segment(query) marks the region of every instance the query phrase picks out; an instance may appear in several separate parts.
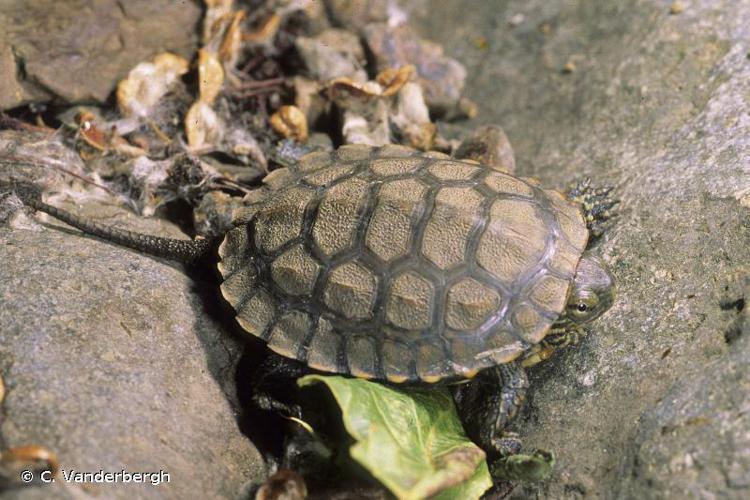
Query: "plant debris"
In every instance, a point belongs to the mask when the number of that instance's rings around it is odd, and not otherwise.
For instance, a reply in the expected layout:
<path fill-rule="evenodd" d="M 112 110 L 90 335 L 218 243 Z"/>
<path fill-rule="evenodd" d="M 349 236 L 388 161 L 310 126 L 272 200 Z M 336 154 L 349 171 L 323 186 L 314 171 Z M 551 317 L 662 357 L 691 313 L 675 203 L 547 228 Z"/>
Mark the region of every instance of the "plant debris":
<path fill-rule="evenodd" d="M 44 484 L 40 479 L 45 472 L 49 475 L 48 479 L 54 478 L 59 470 L 59 463 L 55 453 L 41 446 L 31 445 L 26 445 L 10 448 L 0 451 L 0 485 L 24 485 L 33 481 L 37 484 Z"/>
<path fill-rule="evenodd" d="M 168 53 L 163 53 L 156 56 L 152 62 L 141 63 L 131 70 L 126 79 L 119 82 L 117 89 L 117 101 L 119 109 L 123 117 L 133 117 L 139 119 L 148 118 L 155 107 L 164 96 L 179 82 L 179 78 L 188 71 L 189 62 L 180 56 Z"/>
<path fill-rule="evenodd" d="M 269 122 L 270 126 L 280 135 L 285 138 L 290 138 L 300 142 L 305 142 L 308 137 L 308 127 L 306 115 L 298 108 L 292 105 L 285 105 L 270 117 Z"/>

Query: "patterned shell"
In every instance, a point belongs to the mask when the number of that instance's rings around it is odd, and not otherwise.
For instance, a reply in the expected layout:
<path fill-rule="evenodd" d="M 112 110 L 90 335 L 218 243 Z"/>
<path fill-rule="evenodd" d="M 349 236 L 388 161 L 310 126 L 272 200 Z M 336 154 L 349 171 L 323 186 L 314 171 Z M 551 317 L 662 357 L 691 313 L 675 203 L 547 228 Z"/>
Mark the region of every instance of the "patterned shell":
<path fill-rule="evenodd" d="M 236 227 L 227 234 L 220 248 L 223 295 L 236 311 L 238 322 L 245 330 L 265 340 L 274 351 L 320 370 L 398 382 L 471 377 L 483 368 L 510 361 L 542 339 L 564 309 L 574 273 L 589 236 L 579 207 L 555 191 L 543 190 L 533 181 L 504 174 L 474 163 L 458 161 L 438 153 L 422 153 L 402 147 L 343 146 L 334 152 L 316 152 L 304 156 L 293 172 L 292 179 L 261 202 L 235 212 Z"/>

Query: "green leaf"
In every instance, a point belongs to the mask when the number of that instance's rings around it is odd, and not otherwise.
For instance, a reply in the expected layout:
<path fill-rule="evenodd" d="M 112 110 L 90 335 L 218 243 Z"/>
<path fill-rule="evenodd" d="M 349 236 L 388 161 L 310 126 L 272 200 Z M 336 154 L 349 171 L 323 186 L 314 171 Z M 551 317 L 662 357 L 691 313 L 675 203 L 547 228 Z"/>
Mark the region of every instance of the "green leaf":
<path fill-rule="evenodd" d="M 400 499 L 417 499 L 437 495 L 442 500 L 479 498 L 492 484 L 485 458 L 485 453 L 465 436 L 450 393 L 443 387 L 421 387 L 397 388 L 363 380 L 332 376 L 308 375 L 298 380 L 298 384 L 302 387 L 318 382 L 324 383 L 332 393 L 341 409 L 346 430 L 356 441 L 350 450 L 351 456 L 369 471 Z"/>

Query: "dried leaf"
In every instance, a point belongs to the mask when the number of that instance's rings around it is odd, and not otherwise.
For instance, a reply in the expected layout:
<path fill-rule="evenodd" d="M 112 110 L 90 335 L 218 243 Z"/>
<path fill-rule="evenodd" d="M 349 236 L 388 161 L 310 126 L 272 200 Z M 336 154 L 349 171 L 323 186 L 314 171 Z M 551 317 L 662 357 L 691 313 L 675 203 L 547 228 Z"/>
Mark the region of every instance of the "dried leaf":
<path fill-rule="evenodd" d="M 221 63 L 216 55 L 212 52 L 206 49 L 200 49 L 198 64 L 200 101 L 211 105 L 220 92 L 224 81 L 224 71 Z"/>
<path fill-rule="evenodd" d="M 284 138 L 292 138 L 300 142 L 305 142 L 308 137 L 308 128 L 306 116 L 300 109 L 295 106 L 283 106 L 275 113 L 271 116 L 269 121 L 272 128 Z"/>
<path fill-rule="evenodd" d="M 243 40 L 251 43 L 264 45 L 270 43 L 273 39 L 278 31 L 282 20 L 282 16 L 276 13 L 275 13 L 265 19 L 263 23 L 256 31 L 249 33 L 243 35 Z"/>
<path fill-rule="evenodd" d="M 91 113 L 87 111 L 83 111 L 76 116 L 76 120 L 78 124 L 78 128 L 80 135 L 87 144 L 101 151 L 105 151 L 109 149 L 109 137 L 101 128 L 96 125 L 95 116 Z"/>
<path fill-rule="evenodd" d="M 138 156 L 147 154 L 145 150 L 131 144 L 125 139 L 114 132 L 114 129 L 106 131 L 97 124 L 95 114 L 84 111 L 77 115 L 76 119 L 79 125 L 79 133 L 86 143 L 98 150 L 106 152 L 112 150 L 130 156 Z"/>
<path fill-rule="evenodd" d="M 328 82 L 328 92 L 330 99 L 339 104 L 346 106 L 345 101 L 351 98 L 355 98 L 361 100 L 368 100 L 382 95 L 382 88 L 378 83 L 370 81 L 362 83 L 355 81 L 348 77 L 340 77 Z"/>
<path fill-rule="evenodd" d="M 239 56 L 242 44 L 242 33 L 240 27 L 240 23 L 245 19 L 246 15 L 244 11 L 238 11 L 233 14 L 230 22 L 226 30 L 226 33 L 218 51 L 219 59 L 229 67 L 234 68 L 236 61 Z"/>
<path fill-rule="evenodd" d="M 234 127 L 225 132 L 224 137 L 224 150 L 230 153 L 243 163 L 248 163 L 253 164 L 262 170 L 267 172 L 267 160 L 262 148 L 258 142 L 246 128 L 240 127 Z M 248 160 L 246 160 L 240 157 L 244 157 Z"/>
<path fill-rule="evenodd" d="M 225 29 L 225 19 L 232 15 L 234 0 L 203 0 L 207 8 L 204 16 L 203 25 L 202 43 L 205 46 L 209 45 L 217 34 Z"/>
<path fill-rule="evenodd" d="M 388 68 L 379 73 L 376 77 L 377 82 L 384 87 L 384 89 L 381 94 L 386 97 L 394 95 L 416 74 L 416 68 L 412 65 L 406 65 L 398 68 Z"/>
<path fill-rule="evenodd" d="M 141 63 L 131 70 L 127 78 L 119 82 L 117 90 L 117 100 L 120 111 L 125 117 L 144 117 L 149 115 L 152 109 L 178 79 L 188 71 L 189 62 L 182 57 L 169 53 L 163 53 L 156 56 L 152 62 Z"/>
<path fill-rule="evenodd" d="M 191 106 L 185 118 L 185 127 L 189 148 L 193 151 L 214 147 L 221 142 L 223 134 L 224 128 L 219 117 L 206 102 L 199 100 Z"/>
<path fill-rule="evenodd" d="M 40 478 L 42 472 L 47 471 L 51 472 L 51 478 L 58 474 L 59 464 L 56 454 L 44 447 L 33 445 L 25 445 L 3 450 L 0 454 L 0 479 L 16 482 L 20 479 L 27 484 L 25 477 L 36 479 Z M 30 473 L 27 477 L 24 475 Z"/>

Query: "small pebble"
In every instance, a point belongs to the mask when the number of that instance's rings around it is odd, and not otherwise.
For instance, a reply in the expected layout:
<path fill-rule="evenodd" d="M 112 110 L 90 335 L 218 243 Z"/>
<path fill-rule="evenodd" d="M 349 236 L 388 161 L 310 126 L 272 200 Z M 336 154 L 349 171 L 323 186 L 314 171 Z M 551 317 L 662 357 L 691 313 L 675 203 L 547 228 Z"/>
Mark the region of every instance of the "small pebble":
<path fill-rule="evenodd" d="M 593 385 L 596 381 L 596 374 L 594 370 L 592 370 L 584 374 L 580 381 L 582 385 L 588 387 Z"/>
<path fill-rule="evenodd" d="M 576 71 L 577 68 L 575 64 L 572 60 L 570 60 L 563 66 L 562 71 L 565 74 L 570 74 Z"/>
<path fill-rule="evenodd" d="M 670 13 L 674 15 L 682 13 L 685 9 L 685 5 L 681 1 L 677 0 L 672 3 L 672 4 L 670 8 Z"/>
<path fill-rule="evenodd" d="M 518 26 L 524 22 L 525 18 L 525 16 L 521 13 L 517 13 L 510 18 L 508 22 L 510 26 Z"/>
<path fill-rule="evenodd" d="M 481 50 L 485 50 L 488 48 L 489 44 L 487 38 L 483 36 L 478 36 L 474 38 L 474 43 L 475 47 Z"/>

